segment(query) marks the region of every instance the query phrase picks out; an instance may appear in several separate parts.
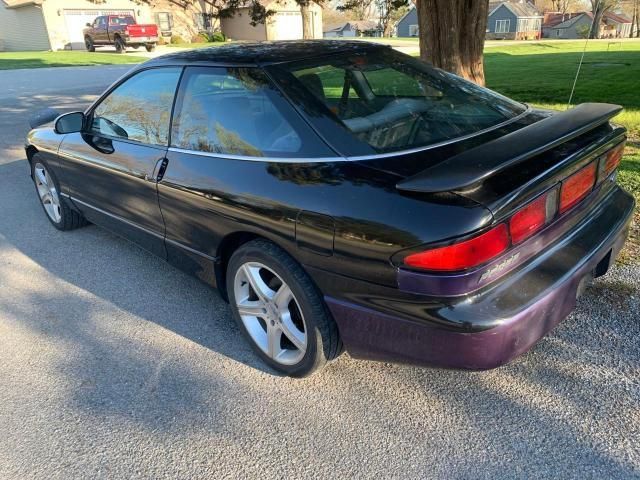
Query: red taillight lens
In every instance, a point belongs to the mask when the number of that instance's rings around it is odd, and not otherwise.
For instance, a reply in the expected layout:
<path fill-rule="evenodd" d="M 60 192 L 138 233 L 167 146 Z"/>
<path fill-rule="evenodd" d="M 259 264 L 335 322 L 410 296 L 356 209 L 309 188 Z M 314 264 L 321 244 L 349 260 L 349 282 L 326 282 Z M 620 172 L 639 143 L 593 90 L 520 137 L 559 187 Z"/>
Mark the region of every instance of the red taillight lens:
<path fill-rule="evenodd" d="M 459 271 L 480 265 L 504 252 L 509 246 L 509 239 L 506 224 L 501 224 L 476 237 L 448 246 L 432 249 L 407 256 L 404 260 L 405 265 L 428 270 L 443 271 Z"/>
<path fill-rule="evenodd" d="M 574 206 L 588 194 L 593 188 L 596 178 L 596 163 L 592 162 L 562 182 L 560 197 L 559 211 L 562 213 Z"/>
<path fill-rule="evenodd" d="M 601 163 L 601 172 L 600 179 L 602 180 L 610 175 L 619 165 L 623 155 L 625 143 L 623 142 L 608 152 L 606 154 L 600 161 Z"/>
<path fill-rule="evenodd" d="M 555 189 L 538 198 L 521 209 L 512 216 L 509 222 L 509 226 L 512 242 L 516 244 L 521 242 L 528 238 L 543 228 L 551 218 L 555 215 L 557 198 L 557 190 Z"/>

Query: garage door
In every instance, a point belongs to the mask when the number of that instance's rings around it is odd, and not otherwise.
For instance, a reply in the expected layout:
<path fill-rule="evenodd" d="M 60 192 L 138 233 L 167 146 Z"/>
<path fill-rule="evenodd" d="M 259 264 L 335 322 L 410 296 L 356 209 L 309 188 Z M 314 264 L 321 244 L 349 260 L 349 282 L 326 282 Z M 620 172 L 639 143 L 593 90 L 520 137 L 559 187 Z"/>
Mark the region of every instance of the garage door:
<path fill-rule="evenodd" d="M 274 40 L 286 40 L 301 39 L 303 38 L 302 19 L 301 13 L 293 11 L 289 12 L 285 10 L 274 15 L 275 19 L 275 36 Z"/>
<path fill-rule="evenodd" d="M 130 15 L 134 16 L 134 10 L 110 10 L 88 9 L 65 9 L 63 11 L 67 32 L 67 41 L 72 50 L 84 49 L 83 29 L 86 28 L 86 23 L 93 23 L 96 17 L 104 15 Z"/>

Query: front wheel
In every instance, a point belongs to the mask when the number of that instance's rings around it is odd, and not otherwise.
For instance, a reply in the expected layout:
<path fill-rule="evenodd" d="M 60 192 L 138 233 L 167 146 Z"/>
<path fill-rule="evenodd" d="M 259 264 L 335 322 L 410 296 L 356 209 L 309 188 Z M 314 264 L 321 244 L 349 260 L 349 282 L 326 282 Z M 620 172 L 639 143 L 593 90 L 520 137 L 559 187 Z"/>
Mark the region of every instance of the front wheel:
<path fill-rule="evenodd" d="M 41 205 L 52 225 L 59 230 L 65 231 L 78 228 L 87 224 L 83 216 L 78 212 L 72 209 L 61 199 L 59 183 L 55 177 L 47 164 L 36 155 L 33 159 L 32 164 L 32 176 Z"/>
<path fill-rule="evenodd" d="M 337 327 L 316 287 L 298 263 L 285 252 L 274 244 L 265 240 L 254 240 L 244 245 L 234 253 L 229 262 L 226 279 L 233 316 L 246 337 L 259 356 L 274 369 L 294 377 L 301 377 L 309 375 L 340 354 L 341 346 Z"/>
<path fill-rule="evenodd" d="M 95 46 L 91 37 L 87 36 L 86 38 L 85 36 L 85 46 L 87 51 L 90 52 L 95 52 Z"/>
<path fill-rule="evenodd" d="M 156 47 L 156 45 L 154 44 L 146 44 L 145 47 L 147 52 L 151 52 L 155 51 Z"/>
<path fill-rule="evenodd" d="M 115 44 L 116 52 L 119 53 L 125 53 L 126 51 L 126 46 L 124 40 L 119 37 L 115 39 Z"/>

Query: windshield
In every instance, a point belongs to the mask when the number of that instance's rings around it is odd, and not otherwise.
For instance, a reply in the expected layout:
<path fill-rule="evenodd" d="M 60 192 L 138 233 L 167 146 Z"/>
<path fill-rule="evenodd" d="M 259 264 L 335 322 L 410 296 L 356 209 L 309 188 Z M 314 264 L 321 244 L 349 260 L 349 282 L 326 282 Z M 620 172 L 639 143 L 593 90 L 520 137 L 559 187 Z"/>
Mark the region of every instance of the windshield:
<path fill-rule="evenodd" d="M 347 155 L 357 155 L 365 151 L 356 144 L 365 143 L 369 151 L 384 153 L 426 146 L 472 134 L 497 125 L 525 111 L 526 107 L 496 93 L 455 76 L 432 67 L 411 57 L 389 50 L 350 54 L 344 54 L 277 66 L 277 76 L 294 102 L 302 103 L 309 119 L 325 138 L 334 139 L 327 117 L 351 134 L 351 147 L 345 142 L 337 148 Z M 312 97 L 313 101 L 303 100 L 303 96 Z"/>

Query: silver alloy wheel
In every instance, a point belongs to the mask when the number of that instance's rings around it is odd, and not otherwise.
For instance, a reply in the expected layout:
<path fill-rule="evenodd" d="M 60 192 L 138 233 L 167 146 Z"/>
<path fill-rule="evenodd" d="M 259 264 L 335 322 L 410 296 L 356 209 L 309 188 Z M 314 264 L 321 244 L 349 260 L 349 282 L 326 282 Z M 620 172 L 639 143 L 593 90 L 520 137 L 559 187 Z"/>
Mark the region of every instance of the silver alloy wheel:
<path fill-rule="evenodd" d="M 242 265 L 236 273 L 234 281 L 234 290 L 236 306 L 245 327 L 253 341 L 268 357 L 283 365 L 292 365 L 297 363 L 304 357 L 307 346 L 307 330 L 301 308 L 289 286 L 272 270 L 261 263 L 249 262 Z"/>
<path fill-rule="evenodd" d="M 34 170 L 36 187 L 42 204 L 49 218 L 55 223 L 60 223 L 61 219 L 60 201 L 58 193 L 52 178 L 44 165 L 40 163 L 36 163 Z"/>

